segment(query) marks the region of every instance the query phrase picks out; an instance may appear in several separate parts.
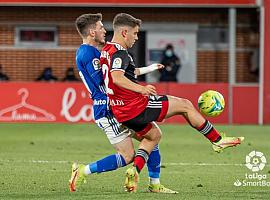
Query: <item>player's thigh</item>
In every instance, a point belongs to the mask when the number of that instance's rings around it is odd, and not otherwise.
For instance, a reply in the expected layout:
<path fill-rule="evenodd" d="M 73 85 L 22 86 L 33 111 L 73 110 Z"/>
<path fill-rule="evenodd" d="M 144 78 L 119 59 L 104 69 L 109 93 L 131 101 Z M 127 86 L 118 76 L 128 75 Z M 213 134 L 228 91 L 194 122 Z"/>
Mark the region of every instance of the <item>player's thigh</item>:
<path fill-rule="evenodd" d="M 187 99 L 182 98 L 173 96 L 167 95 L 169 103 L 168 110 L 166 116 L 166 118 L 168 118 L 175 115 L 186 113 L 192 110 L 194 110 L 194 107 L 192 103 Z"/>
<path fill-rule="evenodd" d="M 159 127 L 156 122 L 152 122 L 153 129 L 152 130 L 150 129 L 153 133 L 154 131 L 154 134 L 160 138 L 162 134 L 162 132 L 160 128 Z M 136 133 L 135 133 L 131 136 L 138 141 L 140 141 L 145 137 Z"/>

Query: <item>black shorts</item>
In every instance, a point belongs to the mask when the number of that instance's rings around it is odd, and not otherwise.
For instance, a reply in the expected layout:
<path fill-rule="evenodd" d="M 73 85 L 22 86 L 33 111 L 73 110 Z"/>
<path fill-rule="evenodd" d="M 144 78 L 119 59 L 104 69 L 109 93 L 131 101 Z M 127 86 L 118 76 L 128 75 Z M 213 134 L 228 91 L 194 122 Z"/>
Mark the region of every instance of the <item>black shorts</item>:
<path fill-rule="evenodd" d="M 142 136 L 148 132 L 152 127 L 151 121 L 152 122 L 156 121 L 160 122 L 164 120 L 168 110 L 168 98 L 165 94 L 164 96 L 149 96 L 148 104 L 145 109 L 144 111 L 134 118 L 124 122 L 122 122 L 122 124 L 135 131 L 140 136 Z"/>

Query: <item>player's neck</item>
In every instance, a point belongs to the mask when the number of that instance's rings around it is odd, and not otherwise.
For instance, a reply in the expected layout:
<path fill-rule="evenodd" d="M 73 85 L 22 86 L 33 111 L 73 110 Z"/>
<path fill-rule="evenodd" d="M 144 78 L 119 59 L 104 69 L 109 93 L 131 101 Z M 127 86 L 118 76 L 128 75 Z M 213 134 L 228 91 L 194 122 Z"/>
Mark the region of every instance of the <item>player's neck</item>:
<path fill-rule="evenodd" d="M 99 44 L 95 41 L 88 38 L 84 38 L 86 39 L 83 39 L 83 44 L 91 45 L 92 46 L 97 48 L 98 49 L 102 49 L 102 45 Z"/>
<path fill-rule="evenodd" d="M 116 43 L 120 45 L 125 49 L 127 49 L 127 47 L 123 39 L 114 35 L 111 42 Z"/>
<path fill-rule="evenodd" d="M 83 40 L 83 44 L 87 44 L 93 46 L 95 46 L 95 41 L 91 40 L 88 36 L 88 38 L 84 38 Z"/>

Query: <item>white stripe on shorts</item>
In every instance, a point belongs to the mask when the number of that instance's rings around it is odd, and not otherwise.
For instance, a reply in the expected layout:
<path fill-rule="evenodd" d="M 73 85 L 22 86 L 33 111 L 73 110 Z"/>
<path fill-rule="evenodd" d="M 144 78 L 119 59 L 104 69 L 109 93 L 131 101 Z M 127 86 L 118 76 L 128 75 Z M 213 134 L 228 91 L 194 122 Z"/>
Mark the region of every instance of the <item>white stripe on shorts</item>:
<path fill-rule="evenodd" d="M 147 106 L 149 108 L 162 108 L 162 102 L 158 102 L 152 103 L 154 102 L 149 102 Z"/>

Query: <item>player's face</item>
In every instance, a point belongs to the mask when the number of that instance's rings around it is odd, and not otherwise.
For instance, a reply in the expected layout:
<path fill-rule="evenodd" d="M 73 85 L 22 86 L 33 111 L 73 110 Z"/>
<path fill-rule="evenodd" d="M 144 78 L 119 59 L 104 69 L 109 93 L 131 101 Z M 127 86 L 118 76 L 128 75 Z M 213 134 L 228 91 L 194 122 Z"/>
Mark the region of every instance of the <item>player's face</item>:
<path fill-rule="evenodd" d="M 126 44 L 128 48 L 131 48 L 138 39 L 139 27 L 137 26 L 133 28 L 129 27 L 127 30 Z"/>
<path fill-rule="evenodd" d="M 105 37 L 106 31 L 101 21 L 99 21 L 96 23 L 95 34 L 95 38 L 94 36 L 95 41 L 99 44 L 105 44 Z"/>

